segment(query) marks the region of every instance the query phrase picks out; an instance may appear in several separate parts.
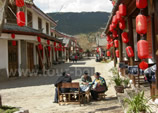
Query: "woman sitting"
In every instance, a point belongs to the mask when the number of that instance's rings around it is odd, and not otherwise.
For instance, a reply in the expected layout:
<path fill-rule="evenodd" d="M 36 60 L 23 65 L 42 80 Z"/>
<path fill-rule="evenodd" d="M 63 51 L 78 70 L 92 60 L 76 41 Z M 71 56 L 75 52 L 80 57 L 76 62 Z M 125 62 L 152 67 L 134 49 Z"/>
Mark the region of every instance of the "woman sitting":
<path fill-rule="evenodd" d="M 94 75 L 95 79 L 92 83 L 93 87 L 91 91 L 92 98 L 95 100 L 98 100 L 98 94 L 100 93 L 104 93 L 108 90 L 106 82 L 104 78 L 100 76 L 100 73 L 98 72 L 97 71 Z"/>

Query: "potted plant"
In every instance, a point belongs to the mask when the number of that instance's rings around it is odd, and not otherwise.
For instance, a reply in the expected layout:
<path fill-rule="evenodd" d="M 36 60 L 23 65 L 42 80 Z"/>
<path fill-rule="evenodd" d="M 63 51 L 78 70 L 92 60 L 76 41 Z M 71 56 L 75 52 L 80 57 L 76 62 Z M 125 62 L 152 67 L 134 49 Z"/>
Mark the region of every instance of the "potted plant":
<path fill-rule="evenodd" d="M 127 98 L 123 101 L 128 104 L 129 109 L 128 109 L 127 113 L 145 113 L 150 112 L 151 113 L 151 107 L 148 105 L 146 104 L 148 103 L 150 99 L 146 99 L 144 95 L 144 91 L 142 92 L 140 92 L 134 96 L 134 97 L 130 99 L 128 98 Z"/>
<path fill-rule="evenodd" d="M 130 80 L 128 78 L 123 80 L 124 86 L 125 88 L 129 88 L 129 84 Z"/>
<path fill-rule="evenodd" d="M 108 71 L 112 72 L 113 76 L 114 75 L 112 79 L 112 80 L 115 84 L 115 89 L 117 93 L 124 93 L 123 79 L 120 77 L 118 69 L 115 67 L 112 68 Z"/>
<path fill-rule="evenodd" d="M 119 77 L 121 76 L 115 76 L 114 75 L 113 80 L 115 84 L 115 89 L 117 93 L 124 93 L 124 91 L 123 80 Z"/>

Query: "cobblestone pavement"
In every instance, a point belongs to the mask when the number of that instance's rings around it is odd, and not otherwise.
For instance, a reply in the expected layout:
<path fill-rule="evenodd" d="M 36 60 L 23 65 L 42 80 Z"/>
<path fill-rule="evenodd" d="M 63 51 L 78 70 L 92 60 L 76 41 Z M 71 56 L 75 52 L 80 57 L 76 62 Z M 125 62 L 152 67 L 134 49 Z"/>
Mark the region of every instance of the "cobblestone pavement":
<path fill-rule="evenodd" d="M 39 76 L 35 77 L 16 78 L 3 82 L 0 83 L 0 93 L 2 96 L 3 104 L 6 105 L 18 107 L 21 107 L 30 111 L 30 113 L 70 113 L 68 112 L 75 113 L 123 113 L 121 108 L 118 102 L 113 85 L 109 85 L 109 89 L 107 93 L 107 97 L 106 99 L 102 101 L 92 102 L 83 106 L 82 104 L 81 108 L 79 105 L 69 105 L 59 106 L 58 104 L 54 104 L 53 102 L 54 94 L 54 90 L 55 88 L 53 84 L 56 79 L 57 79 L 57 76 L 49 76 L 41 77 L 43 76 Z M 95 71 L 101 72 L 102 75 L 106 80 L 108 84 L 110 83 L 110 79 L 112 75 L 108 71 L 112 66 L 113 68 L 113 62 L 107 63 L 97 63 L 94 58 L 90 58 L 92 59 L 85 59 L 76 63 L 68 63 L 57 65 L 52 68 L 56 69 L 56 73 L 61 73 L 59 72 L 65 69 L 66 69 L 70 72 L 73 77 L 73 81 L 77 82 L 78 81 L 80 80 L 80 76 L 75 76 L 76 74 L 79 75 L 86 69 L 90 70 L 90 73 L 97 72 Z"/>

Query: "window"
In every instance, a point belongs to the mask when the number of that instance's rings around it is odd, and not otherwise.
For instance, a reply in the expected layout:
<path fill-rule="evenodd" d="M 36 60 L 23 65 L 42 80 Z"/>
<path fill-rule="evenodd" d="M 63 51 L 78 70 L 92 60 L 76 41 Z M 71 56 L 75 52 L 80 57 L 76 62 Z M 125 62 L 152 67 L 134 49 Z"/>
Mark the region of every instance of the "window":
<path fill-rule="evenodd" d="M 41 30 L 42 30 L 42 19 L 40 18 L 38 18 L 38 29 Z"/>
<path fill-rule="evenodd" d="M 49 25 L 50 24 L 46 23 L 46 34 L 49 34 Z"/>
<path fill-rule="evenodd" d="M 7 23 L 16 23 L 16 16 L 14 14 L 16 14 L 17 11 L 17 8 L 16 5 L 12 5 L 10 4 L 8 5 L 9 6 L 9 8 L 7 8 L 7 12 L 6 12 L 7 14 L 6 14 L 7 18 L 6 19 L 7 19 Z M 12 9 L 13 13 L 11 12 Z M 11 8 L 9 9 L 9 8 Z M 13 13 L 15 13 L 13 14 Z M 11 9 L 11 10 L 10 9 Z"/>
<path fill-rule="evenodd" d="M 27 11 L 27 26 L 32 27 L 32 13 L 29 11 Z"/>

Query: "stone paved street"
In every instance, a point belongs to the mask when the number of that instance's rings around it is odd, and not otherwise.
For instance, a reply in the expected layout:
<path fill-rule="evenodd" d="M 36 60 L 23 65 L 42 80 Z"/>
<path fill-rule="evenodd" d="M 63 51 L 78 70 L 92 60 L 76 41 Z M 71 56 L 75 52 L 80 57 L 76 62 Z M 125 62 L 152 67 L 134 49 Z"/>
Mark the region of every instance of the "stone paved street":
<path fill-rule="evenodd" d="M 54 82 L 57 78 L 57 76 L 48 76 L 46 77 L 31 77 L 14 79 L 8 80 L 10 81 L 0 83 L 0 93 L 2 96 L 3 104 L 12 106 L 21 107 L 25 109 L 29 109 L 30 113 L 59 113 L 63 112 L 70 113 L 99 113 L 122 113 L 122 109 L 119 104 L 114 90 L 113 85 L 109 85 L 109 88 L 108 93 L 107 91 L 107 96 L 106 100 L 94 102 L 89 103 L 84 106 L 82 104 L 81 108 L 79 105 L 69 105 L 59 106 L 58 104 L 54 104 L 53 102 L 54 94 L 54 90 L 55 88 L 53 84 Z M 70 74 L 72 75 L 76 75 L 73 73 L 75 69 L 81 69 L 81 71 L 85 70 L 86 69 L 90 69 L 92 74 L 93 71 L 96 71 L 101 72 L 102 76 L 105 77 L 106 80 L 108 84 L 110 83 L 110 78 L 112 75 L 107 71 L 113 66 L 113 62 L 107 63 L 109 64 L 101 63 L 96 63 L 94 58 L 90 58 L 92 59 L 85 59 L 74 64 L 70 63 L 62 64 L 55 66 L 54 67 L 54 68 L 59 69 L 69 69 Z M 78 82 L 80 80 L 80 76 L 73 76 L 73 82 L 76 81 Z"/>

